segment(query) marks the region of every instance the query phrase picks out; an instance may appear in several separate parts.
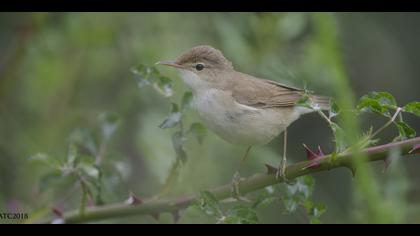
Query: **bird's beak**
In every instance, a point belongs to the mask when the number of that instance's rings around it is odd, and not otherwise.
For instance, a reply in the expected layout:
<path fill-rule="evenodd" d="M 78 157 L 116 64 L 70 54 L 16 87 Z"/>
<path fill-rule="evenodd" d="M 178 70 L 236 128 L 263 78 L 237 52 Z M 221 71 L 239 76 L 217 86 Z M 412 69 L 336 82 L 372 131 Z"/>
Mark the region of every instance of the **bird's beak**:
<path fill-rule="evenodd" d="M 183 66 L 178 64 L 174 61 L 160 61 L 154 64 L 159 65 L 164 65 L 173 67 L 178 68 L 182 68 L 180 69 L 184 68 Z"/>

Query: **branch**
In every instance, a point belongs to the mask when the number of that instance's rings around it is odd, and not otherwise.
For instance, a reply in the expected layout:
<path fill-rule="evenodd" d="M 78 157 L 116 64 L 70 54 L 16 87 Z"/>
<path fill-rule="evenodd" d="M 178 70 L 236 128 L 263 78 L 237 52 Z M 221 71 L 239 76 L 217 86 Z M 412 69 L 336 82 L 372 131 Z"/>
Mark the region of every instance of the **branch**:
<path fill-rule="evenodd" d="M 88 208 L 82 216 L 77 209 L 63 214 L 62 220 L 66 223 L 81 223 L 107 219 L 121 217 L 137 215 L 150 215 L 155 216 L 161 213 L 171 213 L 176 214 L 181 210 L 198 201 L 198 196 L 186 196 L 182 197 L 166 199 L 162 199 L 145 201 L 136 205 L 132 205 L 125 203 L 121 203 L 104 206 Z M 286 175 L 289 180 L 300 176 L 333 169 L 341 167 L 348 167 L 354 175 L 353 166 L 354 158 L 360 158 L 365 155 L 364 162 L 372 162 L 382 160 L 386 160 L 390 151 L 396 148 L 400 149 L 402 157 L 412 154 L 413 147 L 420 145 L 420 136 L 412 139 L 367 148 L 361 151 L 361 155 L 354 157 L 352 153 L 347 153 L 334 156 L 330 154 L 316 160 L 317 164 L 317 168 L 307 168 L 311 163 L 311 161 L 304 161 L 287 166 Z M 268 174 L 257 174 L 247 179 L 240 182 L 239 187 L 240 194 L 244 194 L 283 182 L 282 178 L 276 179 L 274 174 L 269 169 Z M 229 184 L 209 190 L 217 199 L 221 200 L 231 197 L 231 184 Z M 45 221 L 43 223 L 50 223 L 51 221 Z"/>

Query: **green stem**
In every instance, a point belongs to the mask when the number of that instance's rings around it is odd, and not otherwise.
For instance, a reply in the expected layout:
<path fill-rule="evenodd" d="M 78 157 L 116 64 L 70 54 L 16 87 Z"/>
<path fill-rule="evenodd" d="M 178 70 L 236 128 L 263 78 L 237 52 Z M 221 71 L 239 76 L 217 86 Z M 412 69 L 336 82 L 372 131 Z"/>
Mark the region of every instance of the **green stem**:
<path fill-rule="evenodd" d="M 147 201 L 137 205 L 131 205 L 124 203 L 120 203 L 111 205 L 89 208 L 86 209 L 83 215 L 80 215 L 78 210 L 71 211 L 64 214 L 63 219 L 65 223 L 81 223 L 130 216 L 137 215 L 154 215 L 162 213 L 173 213 L 183 209 L 198 201 L 198 195 L 196 195 L 165 199 L 155 199 Z M 317 160 L 321 164 L 317 168 L 307 168 L 311 161 L 304 161 L 288 166 L 286 170 L 286 175 L 289 180 L 297 177 L 328 170 L 344 167 L 350 168 L 353 171 L 354 158 L 363 158 L 362 161 L 369 162 L 384 160 L 388 157 L 389 152 L 396 148 L 400 148 L 402 156 L 410 155 L 410 151 L 414 145 L 420 144 L 420 136 L 412 139 L 372 147 L 362 150 L 355 156 L 351 153 L 347 153 L 336 156 L 331 155 L 327 155 Z M 277 184 L 283 182 L 282 178 L 276 179 L 274 173 L 270 174 L 257 174 L 239 183 L 240 194 L 244 194 L 265 188 L 265 187 Z M 209 190 L 217 199 L 221 200 L 231 197 L 231 183 Z M 39 223 L 48 223 L 52 221 L 50 219 Z"/>

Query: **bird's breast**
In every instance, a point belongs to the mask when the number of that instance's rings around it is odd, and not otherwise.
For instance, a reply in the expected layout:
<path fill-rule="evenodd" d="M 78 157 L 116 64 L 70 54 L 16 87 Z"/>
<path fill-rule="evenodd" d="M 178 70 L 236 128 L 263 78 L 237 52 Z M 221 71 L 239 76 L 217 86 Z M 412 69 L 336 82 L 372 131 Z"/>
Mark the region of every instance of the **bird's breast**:
<path fill-rule="evenodd" d="M 285 129 L 288 125 L 299 117 L 299 113 L 295 112 L 293 107 L 289 108 L 268 109 L 256 108 L 237 103 L 228 92 L 216 89 L 208 89 L 201 91 L 194 92 L 193 106 L 201 119 L 208 128 L 225 140 L 231 143 L 245 145 L 249 146 L 268 143 L 270 141 Z"/>

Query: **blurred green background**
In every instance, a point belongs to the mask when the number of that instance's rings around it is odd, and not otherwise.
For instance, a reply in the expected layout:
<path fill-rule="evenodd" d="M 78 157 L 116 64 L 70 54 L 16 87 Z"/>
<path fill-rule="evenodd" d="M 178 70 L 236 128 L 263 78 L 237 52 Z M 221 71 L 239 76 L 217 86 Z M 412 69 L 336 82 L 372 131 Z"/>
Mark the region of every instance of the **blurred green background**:
<path fill-rule="evenodd" d="M 66 210 L 77 208 L 80 200 L 80 193 L 71 186 L 52 184 L 54 180 L 43 186 L 41 180 L 48 171 L 48 167 L 28 161 L 29 157 L 37 153 L 46 153 L 54 158 L 65 158 L 70 135 L 79 129 L 96 130 L 98 125 L 98 116 L 107 111 L 121 116 L 121 124 L 110 141 L 104 158 L 114 167 L 112 171 L 104 171 L 105 185 L 103 192 L 105 203 L 124 201 L 131 191 L 144 198 L 153 196 L 162 188 L 175 157 L 171 142 L 172 129 L 166 130 L 157 127 L 167 115 L 172 101 L 178 103 L 186 89 L 175 70 L 159 68 L 160 72 L 173 80 L 173 96 L 167 99 L 150 87 L 139 88 L 130 69 L 140 63 L 150 65 L 160 60 L 173 59 L 186 50 L 199 44 L 208 44 L 220 49 L 239 71 L 309 89 L 321 94 L 334 96 L 326 65 L 317 60 L 317 53 L 323 53 L 321 44 L 319 51 L 314 49 L 313 40 L 316 33 L 311 13 L 0 13 L 0 212 L 28 212 L 32 217 L 45 216 L 54 205 Z M 420 66 L 418 58 L 420 54 L 420 13 L 339 13 L 333 15 L 338 30 L 342 56 L 352 88 L 357 98 L 371 91 L 387 91 L 395 96 L 400 105 L 420 99 Z M 231 145 L 209 132 L 201 145 L 194 139 L 186 140 L 186 149 L 189 159 L 182 169 L 178 183 L 169 195 L 177 196 L 228 183 L 239 164 L 245 148 Z M 392 212 L 389 222 L 420 223 L 420 176 L 417 169 L 419 162 L 413 157 L 392 163 L 386 174 L 382 173 L 383 163 L 372 164 L 382 198 Z M 321 219 L 326 223 L 361 223 L 373 221 L 366 214 L 366 199 L 356 190 L 351 174 L 344 168 L 313 175 L 316 181 L 314 198 L 326 204 L 328 209 Z M 290 127 L 288 153 L 290 163 L 306 159 L 302 143 L 314 148 L 320 144 L 326 153 L 333 150 L 332 135 L 326 123 L 315 113 L 303 117 Z M 253 148 L 241 176 L 247 176 L 264 171 L 264 163 L 275 165 L 280 161 L 282 140 L 278 137 L 267 146 Z M 306 223 L 307 219 L 297 214 L 283 214 L 283 204 L 276 202 L 257 211 L 261 223 Z M 181 219 L 181 223 L 211 223 L 215 221 L 197 212 L 187 212 Z M 154 219 L 146 215 L 105 221 L 129 223 L 155 223 Z M 362 117 L 362 126 L 378 128 L 386 121 L 382 118 L 367 115 Z M 398 131 L 391 127 L 384 132 L 381 143 L 391 141 Z M 407 116 L 407 121 L 419 132 L 420 121 L 412 116 Z M 193 111 L 186 113 L 185 122 L 191 122 L 199 120 Z M 170 215 L 161 215 L 160 223 L 171 223 Z"/>

